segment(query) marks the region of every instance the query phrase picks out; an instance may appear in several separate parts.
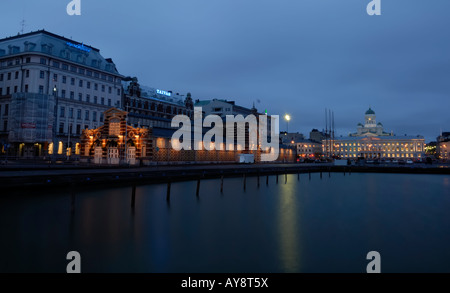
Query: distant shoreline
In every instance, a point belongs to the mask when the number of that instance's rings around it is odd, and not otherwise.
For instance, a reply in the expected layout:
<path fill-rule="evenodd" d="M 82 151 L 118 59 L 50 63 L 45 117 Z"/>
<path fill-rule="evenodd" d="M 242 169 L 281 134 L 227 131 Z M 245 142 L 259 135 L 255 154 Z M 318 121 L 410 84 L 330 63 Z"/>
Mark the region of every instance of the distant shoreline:
<path fill-rule="evenodd" d="M 341 173 L 351 175 L 351 173 L 386 173 L 409 174 L 437 174 L 450 175 L 450 166 L 446 164 L 433 166 L 423 164 L 387 166 L 372 165 L 356 166 L 337 166 L 327 163 L 316 164 L 280 163 L 276 164 L 197 164 L 163 165 L 140 167 L 81 166 L 49 165 L 13 165 L 0 167 L 0 183 L 3 189 L 17 191 L 29 189 L 75 188 L 88 188 L 92 186 L 125 186 L 195 180 L 235 177 L 252 177 L 290 174 L 319 173 L 323 176 L 329 176 L 333 173 Z M 280 182 L 285 180 L 284 175 Z"/>

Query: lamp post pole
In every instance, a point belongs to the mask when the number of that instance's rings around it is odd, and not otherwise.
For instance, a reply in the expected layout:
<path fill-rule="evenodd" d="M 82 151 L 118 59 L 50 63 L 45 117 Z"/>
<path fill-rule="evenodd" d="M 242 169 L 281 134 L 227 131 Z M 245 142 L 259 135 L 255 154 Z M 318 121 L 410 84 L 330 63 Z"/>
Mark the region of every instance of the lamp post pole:
<path fill-rule="evenodd" d="M 56 161 L 57 144 L 56 143 L 56 134 L 57 120 L 58 104 L 57 89 L 56 84 L 53 89 L 53 94 L 55 101 L 54 112 L 54 116 L 53 135 L 53 158 L 53 163 L 57 162 Z"/>

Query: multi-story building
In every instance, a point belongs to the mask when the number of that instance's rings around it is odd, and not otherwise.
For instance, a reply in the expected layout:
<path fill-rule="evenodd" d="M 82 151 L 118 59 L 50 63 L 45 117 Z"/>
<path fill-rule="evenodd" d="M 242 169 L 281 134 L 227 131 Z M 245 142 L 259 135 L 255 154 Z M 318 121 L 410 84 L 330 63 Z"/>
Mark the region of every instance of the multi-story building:
<path fill-rule="evenodd" d="M 312 140 L 303 140 L 299 141 L 294 144 L 296 148 L 298 158 L 309 159 L 318 159 L 322 157 L 322 143 Z"/>
<path fill-rule="evenodd" d="M 316 129 L 312 129 L 311 133 L 310 131 L 309 139 L 320 143 L 324 140 L 330 137 L 330 135 L 326 133 L 324 132 L 326 131 L 320 131 Z"/>
<path fill-rule="evenodd" d="M 450 132 L 443 132 L 439 137 L 438 135 L 437 140 L 436 153 L 440 159 L 445 160 L 446 160 L 450 159 L 450 143 L 449 145 L 450 139 Z"/>
<path fill-rule="evenodd" d="M 218 99 L 214 99 L 210 100 L 196 100 L 194 106 L 197 107 L 201 107 L 203 112 L 205 116 L 210 115 L 217 115 L 224 118 L 228 115 L 242 115 L 245 117 L 251 114 L 256 114 L 255 108 L 254 104 L 252 108 L 247 108 L 242 106 L 236 105 L 235 101 L 231 101 Z"/>
<path fill-rule="evenodd" d="M 140 85 L 136 77 L 132 78 L 124 78 L 122 83 L 124 88 L 123 103 L 123 107 L 128 113 L 128 124 L 137 127 L 149 128 L 150 127 L 171 128 L 171 120 L 176 115 L 185 115 L 193 119 L 193 101 L 190 93 L 187 93 L 185 99 L 183 99 L 184 95 L 167 91 Z"/>
<path fill-rule="evenodd" d="M 375 113 L 371 108 L 365 114 L 366 126 L 358 125 L 358 132 L 346 137 L 341 137 L 337 138 L 331 143 L 333 156 L 342 158 L 351 159 L 363 158 L 370 159 L 383 159 L 387 160 L 392 159 L 409 159 L 418 160 L 424 157 L 425 149 L 424 137 L 419 135 L 415 136 L 396 136 L 392 133 L 387 133 L 383 131 L 383 127 L 381 123 L 376 124 L 376 118 Z M 324 152 L 326 147 L 324 144 Z"/>
<path fill-rule="evenodd" d="M 282 132 L 280 134 L 281 143 L 286 144 L 290 144 L 292 145 L 298 142 L 300 142 L 304 140 L 305 139 L 303 134 L 296 132 L 298 133 L 294 133 Z"/>
<path fill-rule="evenodd" d="M 46 31 L 42 30 L 0 39 L 0 143 L 9 147 L 9 154 L 21 157 L 52 156 L 53 158 L 79 153 L 81 130 L 89 128 L 97 128 L 103 120 L 103 112 L 112 107 L 121 107 L 122 85 L 122 78 L 111 59 L 103 57 L 98 49 Z"/>

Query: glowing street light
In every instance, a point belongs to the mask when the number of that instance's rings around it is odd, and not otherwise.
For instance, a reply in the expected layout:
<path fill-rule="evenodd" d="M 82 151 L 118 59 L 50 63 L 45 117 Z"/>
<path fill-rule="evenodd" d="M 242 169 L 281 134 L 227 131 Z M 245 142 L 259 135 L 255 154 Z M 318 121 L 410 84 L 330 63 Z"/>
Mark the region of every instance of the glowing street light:
<path fill-rule="evenodd" d="M 285 114 L 284 118 L 287 122 L 287 132 L 288 134 L 288 129 L 289 121 L 291 120 L 291 116 L 289 114 Z"/>

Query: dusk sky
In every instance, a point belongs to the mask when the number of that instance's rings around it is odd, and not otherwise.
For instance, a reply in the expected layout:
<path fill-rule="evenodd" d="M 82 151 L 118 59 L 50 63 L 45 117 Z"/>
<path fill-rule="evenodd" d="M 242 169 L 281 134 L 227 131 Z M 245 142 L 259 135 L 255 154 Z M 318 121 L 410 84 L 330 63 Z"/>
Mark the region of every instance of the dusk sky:
<path fill-rule="evenodd" d="M 364 112 L 371 106 L 387 132 L 393 131 L 398 135 L 423 135 L 427 141 L 435 140 L 441 130 L 450 132 L 450 16 L 450 0 L 382 0 L 382 16 L 368 16 L 366 7 L 370 0 L 184 0 L 135 1 L 81 0 L 81 16 L 68 16 L 65 9 L 70 0 L 0 0 L 0 38 L 16 35 L 22 30 L 21 20 L 25 20 L 24 33 L 43 29 L 99 49 L 105 58 L 112 58 L 121 74 L 127 76 L 136 76 L 140 84 L 184 94 L 191 92 L 193 98 L 202 100 L 215 98 L 233 100 L 240 105 L 251 108 L 253 102 L 261 112 L 267 109 L 269 114 L 292 115 L 288 130 L 307 134 L 312 128 L 325 129 L 324 108 L 334 110 L 336 131 L 339 136 L 356 131 L 356 123 L 364 121 Z M 286 124 L 283 120 L 279 130 L 286 130 Z"/>

